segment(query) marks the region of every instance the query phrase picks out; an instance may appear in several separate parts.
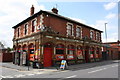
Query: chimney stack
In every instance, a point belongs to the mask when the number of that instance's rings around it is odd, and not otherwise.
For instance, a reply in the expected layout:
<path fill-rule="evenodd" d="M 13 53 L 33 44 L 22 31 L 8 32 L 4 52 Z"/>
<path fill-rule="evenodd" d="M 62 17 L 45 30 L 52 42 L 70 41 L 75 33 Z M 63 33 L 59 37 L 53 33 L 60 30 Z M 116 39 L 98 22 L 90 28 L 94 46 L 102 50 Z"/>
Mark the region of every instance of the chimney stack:
<path fill-rule="evenodd" d="M 34 13 L 34 7 L 33 4 L 30 10 L 30 15 L 31 17 Z"/>
<path fill-rule="evenodd" d="M 58 14 L 58 12 L 57 8 L 53 8 L 52 11 L 53 13 Z"/>

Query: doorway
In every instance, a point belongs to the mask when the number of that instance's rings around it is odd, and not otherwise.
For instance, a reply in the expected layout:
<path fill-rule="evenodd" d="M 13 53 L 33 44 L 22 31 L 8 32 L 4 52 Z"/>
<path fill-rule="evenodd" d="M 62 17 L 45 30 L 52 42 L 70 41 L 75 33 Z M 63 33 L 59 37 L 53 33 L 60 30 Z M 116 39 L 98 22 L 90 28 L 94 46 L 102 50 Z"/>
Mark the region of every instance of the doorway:
<path fill-rule="evenodd" d="M 44 67 L 48 67 L 52 66 L 52 48 L 51 44 L 46 44 L 44 47 Z"/>

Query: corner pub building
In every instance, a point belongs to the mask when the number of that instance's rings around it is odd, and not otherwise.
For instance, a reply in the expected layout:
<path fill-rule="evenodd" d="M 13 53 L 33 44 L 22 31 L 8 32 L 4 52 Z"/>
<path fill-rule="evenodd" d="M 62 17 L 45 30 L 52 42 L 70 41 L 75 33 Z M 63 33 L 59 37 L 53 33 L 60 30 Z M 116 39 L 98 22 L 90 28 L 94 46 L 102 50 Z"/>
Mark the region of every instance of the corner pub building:
<path fill-rule="evenodd" d="M 66 60 L 69 65 L 72 64 L 86 63 L 91 62 L 100 61 L 102 57 L 101 47 L 102 47 L 101 35 L 102 31 L 99 30 L 71 19 L 66 17 L 64 17 L 58 14 L 58 10 L 55 8 L 52 9 L 52 11 L 45 11 L 41 10 L 38 12 L 34 14 L 34 7 L 33 4 L 30 10 L 30 17 L 29 17 L 16 25 L 12 28 L 14 28 L 13 49 L 14 47 L 14 59 L 13 63 L 19 65 L 28 65 L 28 63 L 32 66 L 37 62 L 40 66 L 47 67 L 54 66 L 57 64 L 59 65 L 61 61 L 62 60 Z"/>

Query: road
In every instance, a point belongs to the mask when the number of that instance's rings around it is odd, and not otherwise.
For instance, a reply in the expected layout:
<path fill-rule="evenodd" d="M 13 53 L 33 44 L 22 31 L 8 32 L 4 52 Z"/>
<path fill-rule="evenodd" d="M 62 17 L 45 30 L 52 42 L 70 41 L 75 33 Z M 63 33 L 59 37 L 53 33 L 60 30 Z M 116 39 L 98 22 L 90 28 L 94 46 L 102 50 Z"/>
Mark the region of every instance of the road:
<path fill-rule="evenodd" d="M 46 71 L 40 71 L 36 70 L 32 71 L 20 71 L 13 69 L 3 67 L 2 70 L 2 76 L 0 77 L 5 78 L 57 78 L 59 80 L 65 79 L 78 78 L 118 78 L 119 74 L 118 76 L 118 70 L 120 70 L 118 66 L 118 64 L 119 66 L 118 61 L 114 60 L 115 61 L 108 61 L 93 63 L 89 63 L 76 65 L 72 65 L 72 67 L 70 67 L 70 69 L 62 71 L 58 70 L 54 70 L 56 69 L 52 70 L 52 68 L 50 71 L 49 69 Z"/>

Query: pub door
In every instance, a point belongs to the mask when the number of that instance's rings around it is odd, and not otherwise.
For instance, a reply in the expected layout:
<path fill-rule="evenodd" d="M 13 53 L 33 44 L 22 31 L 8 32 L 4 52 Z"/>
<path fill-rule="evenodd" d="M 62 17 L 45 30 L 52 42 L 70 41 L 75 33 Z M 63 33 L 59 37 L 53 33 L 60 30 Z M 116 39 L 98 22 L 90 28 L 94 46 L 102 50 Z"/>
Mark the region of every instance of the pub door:
<path fill-rule="evenodd" d="M 50 48 L 46 47 L 44 49 L 44 67 L 48 67 L 52 66 L 52 48 L 48 47 Z"/>
<path fill-rule="evenodd" d="M 89 48 L 88 48 L 86 49 L 85 50 L 85 60 L 87 64 L 89 61 Z"/>

